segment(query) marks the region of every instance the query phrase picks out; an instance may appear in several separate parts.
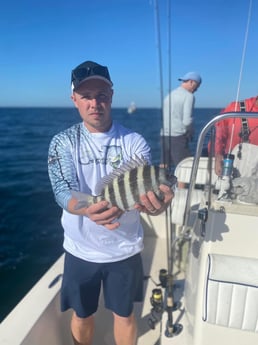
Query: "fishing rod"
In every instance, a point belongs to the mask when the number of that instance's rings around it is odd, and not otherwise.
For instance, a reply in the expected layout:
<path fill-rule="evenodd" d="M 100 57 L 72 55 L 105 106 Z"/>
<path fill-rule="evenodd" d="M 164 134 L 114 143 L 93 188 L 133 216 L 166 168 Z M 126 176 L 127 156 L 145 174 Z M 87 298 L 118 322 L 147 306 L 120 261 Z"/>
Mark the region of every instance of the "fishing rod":
<path fill-rule="evenodd" d="M 178 304 L 174 302 L 174 285 L 173 266 L 175 258 L 176 239 L 175 232 L 172 225 L 172 209 L 170 204 L 166 211 L 167 256 L 167 270 L 163 268 L 160 269 L 159 278 L 161 287 L 165 289 L 165 297 L 163 301 L 162 290 L 157 288 L 152 291 L 151 303 L 153 307 L 151 311 L 151 318 L 149 318 L 149 324 L 151 328 L 154 328 L 156 323 L 162 315 L 165 310 L 168 318 L 166 324 L 165 335 L 168 337 L 172 337 L 180 333 L 182 329 L 182 325 L 173 323 L 173 311 L 178 310 Z M 163 82 L 162 56 L 160 26 L 160 17 L 158 0 L 154 0 L 154 8 L 157 39 L 158 58 L 159 66 L 160 88 L 161 114 L 161 123 L 163 124 L 163 105 L 164 99 Z M 168 87 L 171 91 L 171 1 L 168 0 L 168 6 L 167 10 L 168 16 L 168 66 L 169 71 L 168 76 Z M 161 133 L 162 142 L 161 142 L 164 167 L 165 167 L 165 143 L 164 128 L 162 128 Z M 169 113 L 171 109 L 171 97 L 169 97 Z M 171 167 L 170 157 L 167 168 Z M 169 118 L 169 127 L 171 127 L 171 118 Z M 170 143 L 169 145 L 169 150 L 171 150 Z"/>
<path fill-rule="evenodd" d="M 163 84 L 162 53 L 161 44 L 160 23 L 160 16 L 159 9 L 158 0 L 154 0 L 154 6 L 155 20 L 157 37 L 158 59 L 159 68 L 160 86 L 161 117 L 161 123 L 163 123 L 163 103 L 164 99 Z M 167 209 L 166 214 L 166 225 L 167 235 L 169 234 L 167 230 L 170 230 L 171 225 L 170 227 L 171 222 L 169 220 L 171 213 L 171 209 Z M 171 265 L 170 250 L 170 245 L 167 245 L 167 253 L 168 260 L 167 265 L 169 273 L 170 272 L 172 271 Z M 162 135 L 162 147 L 163 155 L 165 151 L 164 136 L 164 135 Z M 170 4 L 170 0 L 168 0 L 169 5 Z M 166 236 L 169 237 L 171 236 Z"/>

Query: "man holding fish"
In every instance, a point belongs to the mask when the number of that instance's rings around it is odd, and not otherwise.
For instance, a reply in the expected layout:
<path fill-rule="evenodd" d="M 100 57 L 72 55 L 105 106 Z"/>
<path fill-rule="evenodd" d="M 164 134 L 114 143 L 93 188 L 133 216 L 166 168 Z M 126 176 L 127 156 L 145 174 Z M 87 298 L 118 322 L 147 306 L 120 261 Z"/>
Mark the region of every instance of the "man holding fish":
<path fill-rule="evenodd" d="M 85 61 L 72 71 L 71 85 L 72 89 L 72 99 L 83 121 L 54 136 L 50 144 L 48 163 L 49 175 L 56 201 L 63 208 L 62 223 L 64 234 L 65 263 L 61 293 L 61 310 L 73 309 L 71 329 L 75 345 L 92 345 L 94 330 L 94 314 L 97 310 L 100 291 L 102 284 L 105 298 L 105 306 L 114 313 L 114 337 L 117 345 L 136 345 L 137 327 L 133 312 L 133 301 L 142 301 L 143 283 L 143 271 L 140 253 L 143 248 L 143 230 L 140 221 L 140 211 L 152 215 L 158 215 L 168 207 L 173 197 L 172 187 L 176 184 L 175 176 L 166 176 L 166 170 L 150 165 L 150 148 L 142 136 L 124 127 L 112 120 L 111 109 L 113 90 L 108 68 L 91 61 Z"/>

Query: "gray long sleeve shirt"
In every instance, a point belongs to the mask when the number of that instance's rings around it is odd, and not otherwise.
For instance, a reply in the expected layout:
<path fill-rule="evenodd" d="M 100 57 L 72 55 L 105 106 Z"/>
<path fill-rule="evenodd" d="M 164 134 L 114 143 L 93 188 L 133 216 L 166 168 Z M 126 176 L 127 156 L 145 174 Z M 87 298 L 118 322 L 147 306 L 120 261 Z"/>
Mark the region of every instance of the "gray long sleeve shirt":
<path fill-rule="evenodd" d="M 195 100 L 194 94 L 185 89 L 181 86 L 177 87 L 179 88 L 174 89 L 171 93 L 166 96 L 164 100 L 163 119 L 163 135 L 168 136 L 177 136 L 185 134 L 192 124 L 193 120 L 192 116 Z"/>

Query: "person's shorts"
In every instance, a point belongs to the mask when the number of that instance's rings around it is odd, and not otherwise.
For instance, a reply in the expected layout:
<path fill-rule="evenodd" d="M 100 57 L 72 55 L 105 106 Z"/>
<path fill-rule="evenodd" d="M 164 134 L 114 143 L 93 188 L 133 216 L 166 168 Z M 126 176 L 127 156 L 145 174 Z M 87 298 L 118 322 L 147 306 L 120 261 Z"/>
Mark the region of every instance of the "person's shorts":
<path fill-rule="evenodd" d="M 180 162 L 184 159 L 191 156 L 191 153 L 189 147 L 189 140 L 187 136 L 188 135 L 180 135 L 178 136 L 161 136 L 161 163 L 170 166 L 172 166 L 176 167 L 179 162 Z"/>
<path fill-rule="evenodd" d="M 143 301 L 143 271 L 141 255 L 137 254 L 127 259 L 121 261 L 109 263 L 96 263 L 85 261 L 66 252 L 65 257 L 64 271 L 61 292 L 61 312 L 71 308 L 75 311 L 77 316 L 83 318 L 90 316 L 97 311 L 100 292 L 101 288 L 101 284 L 103 284 L 103 288 L 105 307 L 120 316 L 127 317 L 133 312 L 133 302 Z"/>

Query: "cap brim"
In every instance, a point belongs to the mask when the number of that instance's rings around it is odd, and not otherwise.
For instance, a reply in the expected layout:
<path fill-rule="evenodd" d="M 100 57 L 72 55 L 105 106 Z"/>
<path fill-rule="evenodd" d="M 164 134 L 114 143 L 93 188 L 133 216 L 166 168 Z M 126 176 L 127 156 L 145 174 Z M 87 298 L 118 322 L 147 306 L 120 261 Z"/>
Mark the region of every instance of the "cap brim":
<path fill-rule="evenodd" d="M 109 80 L 101 76 L 95 75 L 94 76 L 90 76 L 80 81 L 80 82 L 75 88 L 72 82 L 72 90 L 74 91 L 78 89 L 84 84 L 88 81 L 91 80 L 96 79 L 101 80 L 108 84 L 108 85 L 112 87 L 113 85 L 113 83 Z"/>
<path fill-rule="evenodd" d="M 199 84 L 201 84 L 201 81 L 198 81 L 192 78 L 186 79 L 179 78 L 178 80 L 181 81 L 185 82 L 189 80 L 192 80 Z"/>

